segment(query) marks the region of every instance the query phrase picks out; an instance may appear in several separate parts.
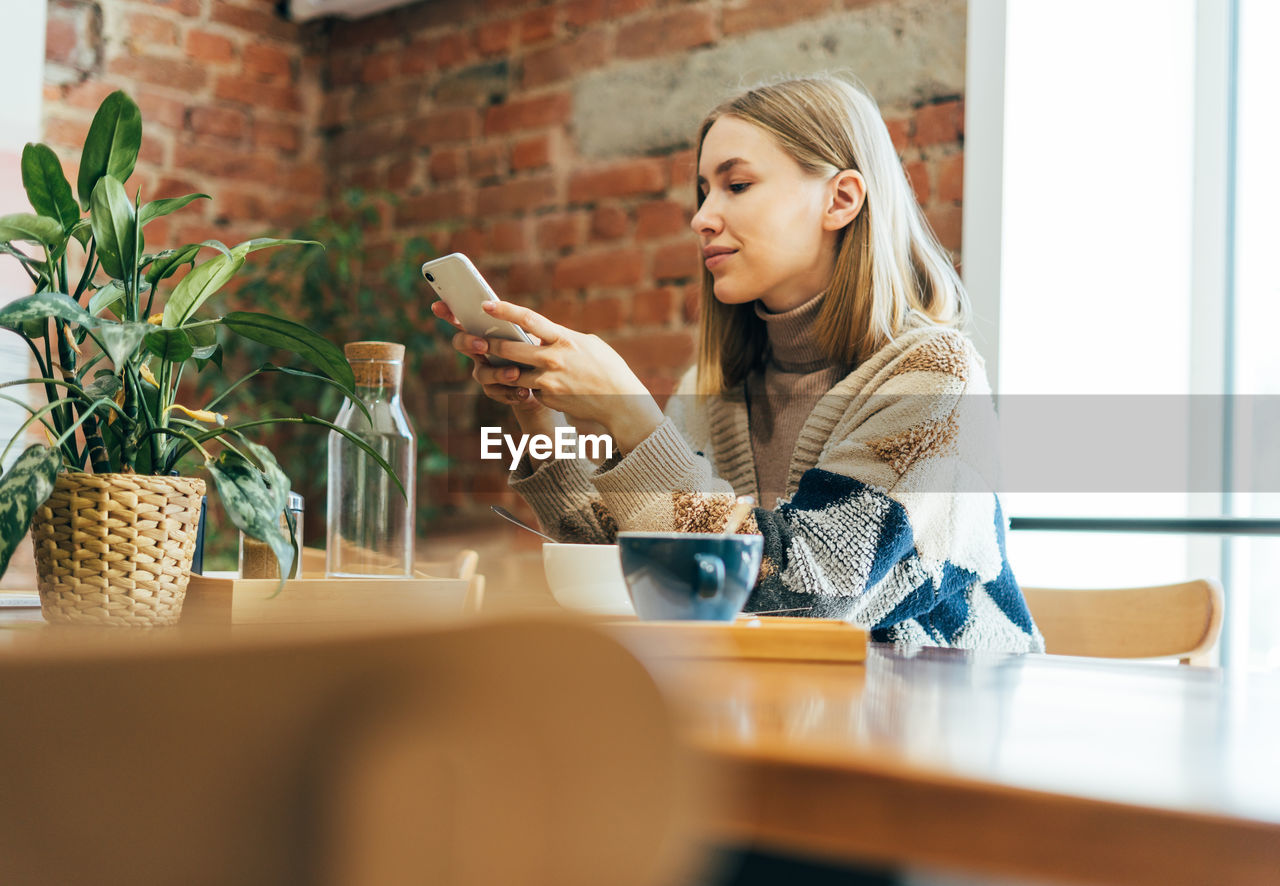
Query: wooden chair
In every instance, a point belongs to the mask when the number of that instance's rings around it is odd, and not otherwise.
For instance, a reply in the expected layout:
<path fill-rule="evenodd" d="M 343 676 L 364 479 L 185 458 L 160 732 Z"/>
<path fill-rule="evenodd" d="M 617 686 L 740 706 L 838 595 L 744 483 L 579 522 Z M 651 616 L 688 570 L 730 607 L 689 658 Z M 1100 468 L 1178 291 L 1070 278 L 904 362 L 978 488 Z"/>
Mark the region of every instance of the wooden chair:
<path fill-rule="evenodd" d="M 1215 581 L 1201 579 L 1173 585 L 1100 590 L 1022 588 L 1031 613 L 1045 639 L 1047 653 L 1055 654 L 1117 658 L 1179 658 L 1182 664 L 1209 665 L 1210 653 L 1219 636 L 1223 617 L 1223 593 Z"/>
<path fill-rule="evenodd" d="M 47 638 L 0 652 L 0 881 L 8 886 L 61 883 L 130 884 L 266 884 L 515 886 L 645 886 L 681 882 L 695 849 L 690 806 L 696 781 L 678 744 L 671 712 L 642 665 L 617 642 L 585 625 L 547 622 L 492 622 L 451 628 L 250 632 L 230 639 L 186 633 Z"/>

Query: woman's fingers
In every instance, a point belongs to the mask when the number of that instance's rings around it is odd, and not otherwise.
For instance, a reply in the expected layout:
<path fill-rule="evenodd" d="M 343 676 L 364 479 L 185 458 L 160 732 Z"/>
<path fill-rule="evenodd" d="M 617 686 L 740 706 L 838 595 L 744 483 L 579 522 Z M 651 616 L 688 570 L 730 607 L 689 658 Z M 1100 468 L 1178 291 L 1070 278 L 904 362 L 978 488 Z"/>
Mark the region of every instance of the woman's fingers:
<path fill-rule="evenodd" d="M 481 305 L 485 311 L 496 318 L 512 322 L 540 340 L 542 344 L 551 344 L 558 340 L 562 331 L 561 327 L 528 308 L 501 301 L 486 301 Z"/>
<path fill-rule="evenodd" d="M 449 307 L 442 301 L 436 301 L 431 306 L 431 310 L 436 316 L 452 325 L 461 331 L 462 327 Z"/>

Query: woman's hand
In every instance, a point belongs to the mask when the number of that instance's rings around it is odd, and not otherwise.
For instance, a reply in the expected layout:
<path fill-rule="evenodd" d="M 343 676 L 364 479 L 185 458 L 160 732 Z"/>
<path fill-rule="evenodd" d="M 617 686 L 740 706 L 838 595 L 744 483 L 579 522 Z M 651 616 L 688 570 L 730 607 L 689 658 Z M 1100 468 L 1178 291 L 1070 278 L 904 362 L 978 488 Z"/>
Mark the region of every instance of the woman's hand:
<path fill-rule="evenodd" d="M 485 339 L 466 333 L 448 306 L 442 300 L 432 304 L 433 313 L 459 330 L 454 336 L 451 343 L 456 350 L 473 360 L 473 376 L 481 385 L 486 396 L 495 401 L 512 407 L 521 429 L 526 433 L 553 434 L 555 426 L 565 424 L 563 416 L 539 402 L 528 387 L 507 384 L 491 380 L 491 374 L 481 375 L 482 370 L 494 369 L 484 355 L 489 349 Z"/>
<path fill-rule="evenodd" d="M 663 421 L 663 415 L 647 389 L 617 352 L 596 335 L 580 333 L 551 322 L 528 308 L 498 301 L 485 303 L 482 308 L 494 318 L 515 323 L 536 339 L 536 345 L 497 339 L 474 339 L 471 354 L 496 356 L 528 367 L 477 365 L 474 375 L 486 387 L 532 389 L 538 402 L 578 419 L 597 422 L 605 427 L 623 452 L 631 451 Z"/>

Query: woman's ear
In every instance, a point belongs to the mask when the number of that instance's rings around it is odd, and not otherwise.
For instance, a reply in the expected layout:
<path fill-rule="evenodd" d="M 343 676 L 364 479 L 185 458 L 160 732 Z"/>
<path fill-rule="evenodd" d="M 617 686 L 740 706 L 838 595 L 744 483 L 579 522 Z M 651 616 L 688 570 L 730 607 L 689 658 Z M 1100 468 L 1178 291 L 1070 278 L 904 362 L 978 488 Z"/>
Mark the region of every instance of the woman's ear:
<path fill-rule="evenodd" d="M 844 170 L 835 174 L 828 183 L 828 203 L 823 219 L 823 230 L 834 231 L 842 229 L 852 222 L 862 208 L 866 193 L 866 184 L 860 173 L 854 170 Z"/>

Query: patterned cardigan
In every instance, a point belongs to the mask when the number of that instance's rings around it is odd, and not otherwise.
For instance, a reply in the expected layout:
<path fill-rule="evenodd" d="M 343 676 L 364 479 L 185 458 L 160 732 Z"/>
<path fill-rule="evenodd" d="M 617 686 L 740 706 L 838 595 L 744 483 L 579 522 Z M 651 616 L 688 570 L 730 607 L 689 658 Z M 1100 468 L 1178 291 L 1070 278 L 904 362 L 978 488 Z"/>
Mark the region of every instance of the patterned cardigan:
<path fill-rule="evenodd" d="M 757 507 L 744 530 L 764 535 L 765 562 L 746 611 L 794 610 L 813 616 L 844 618 L 870 630 L 873 639 L 903 646 L 927 645 L 1043 652 L 1043 638 L 1033 622 L 1005 555 L 1005 521 L 995 494 L 994 412 L 981 358 L 962 333 L 920 323 L 877 352 L 820 398 L 803 425 L 790 466 L 786 496 L 773 508 Z M 546 530 L 559 538 L 579 542 L 611 542 L 618 530 L 721 531 L 736 494 L 755 493 L 755 468 L 748 429 L 749 409 L 743 392 L 708 398 L 695 397 L 692 370 L 669 401 L 664 422 L 633 451 L 599 466 L 583 459 L 553 460 L 532 471 L 526 456 L 510 483 L 532 506 Z"/>

